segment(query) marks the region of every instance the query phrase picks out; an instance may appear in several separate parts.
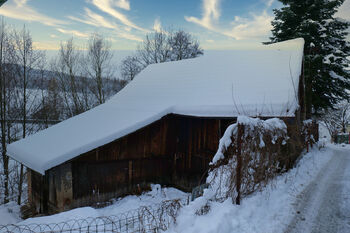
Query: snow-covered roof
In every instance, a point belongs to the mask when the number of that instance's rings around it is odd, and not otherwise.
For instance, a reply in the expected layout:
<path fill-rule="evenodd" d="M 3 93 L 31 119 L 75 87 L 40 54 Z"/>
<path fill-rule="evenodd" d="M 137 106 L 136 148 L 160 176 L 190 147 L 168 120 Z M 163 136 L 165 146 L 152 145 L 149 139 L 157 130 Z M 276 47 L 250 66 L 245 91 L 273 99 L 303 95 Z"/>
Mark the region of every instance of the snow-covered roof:
<path fill-rule="evenodd" d="M 150 65 L 122 90 L 105 103 L 86 112 L 71 118 L 19 141 L 13 143 L 8 146 L 8 152 L 9 156 L 36 171 L 43 174 L 49 169 L 84 153 L 129 134 L 171 113 L 205 117 L 234 117 L 239 115 L 260 116 L 293 116 L 298 107 L 298 85 L 301 72 L 304 41 L 303 39 L 296 39 L 266 46 L 262 45 L 258 49 L 243 51 L 219 51 L 193 59 Z"/>

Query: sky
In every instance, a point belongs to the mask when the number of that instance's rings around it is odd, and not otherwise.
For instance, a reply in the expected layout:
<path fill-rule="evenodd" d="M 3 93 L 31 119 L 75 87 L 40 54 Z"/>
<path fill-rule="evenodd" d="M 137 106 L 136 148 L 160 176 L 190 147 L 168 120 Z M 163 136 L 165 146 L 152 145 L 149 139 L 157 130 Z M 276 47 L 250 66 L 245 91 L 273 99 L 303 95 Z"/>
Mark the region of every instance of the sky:
<path fill-rule="evenodd" d="M 205 50 L 220 50 L 249 48 L 264 41 L 268 41 L 270 34 L 271 27 L 270 23 L 274 16 L 272 10 L 283 6 L 276 0 L 8 0 L 0 9 L 0 15 L 4 16 L 6 23 L 19 29 L 25 25 L 30 31 L 36 49 L 57 50 L 61 42 L 73 37 L 76 43 L 83 49 L 91 33 L 102 33 L 110 42 L 113 50 L 134 50 L 147 33 L 163 30 L 170 30 L 183 29 L 195 36 Z M 337 16 L 350 20 L 350 0 L 345 1 Z"/>

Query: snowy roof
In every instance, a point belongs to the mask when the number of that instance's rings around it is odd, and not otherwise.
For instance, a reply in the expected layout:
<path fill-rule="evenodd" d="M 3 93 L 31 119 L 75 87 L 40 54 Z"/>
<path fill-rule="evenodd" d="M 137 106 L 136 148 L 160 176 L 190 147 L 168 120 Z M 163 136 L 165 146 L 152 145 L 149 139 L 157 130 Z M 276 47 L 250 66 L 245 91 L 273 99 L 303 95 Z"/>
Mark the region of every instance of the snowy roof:
<path fill-rule="evenodd" d="M 19 141 L 13 143 L 8 146 L 8 152 L 9 156 L 36 171 L 43 174 L 49 169 L 84 153 L 129 134 L 171 113 L 194 116 L 209 117 L 234 117 L 239 115 L 260 116 L 293 116 L 298 107 L 298 93 L 297 89 L 302 67 L 302 62 L 304 39 L 295 39 L 266 46 L 262 45 L 258 49 L 243 51 L 225 51 L 212 53 L 193 59 L 150 65 L 122 90 L 105 103 L 86 112 L 71 118 Z"/>

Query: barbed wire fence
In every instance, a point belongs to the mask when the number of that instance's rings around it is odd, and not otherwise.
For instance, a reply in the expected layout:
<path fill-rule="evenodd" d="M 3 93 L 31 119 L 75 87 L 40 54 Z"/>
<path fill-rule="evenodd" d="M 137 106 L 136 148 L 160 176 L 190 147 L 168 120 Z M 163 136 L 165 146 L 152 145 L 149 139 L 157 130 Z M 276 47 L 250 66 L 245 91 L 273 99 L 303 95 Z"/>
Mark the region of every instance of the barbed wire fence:
<path fill-rule="evenodd" d="M 177 222 L 175 221 L 181 207 L 188 204 L 188 200 L 175 199 L 177 200 L 162 201 L 162 203 L 152 206 L 146 206 L 120 214 L 116 215 L 82 219 L 74 219 L 60 223 L 46 224 L 41 223 L 37 224 L 19 225 L 14 224 L 10 225 L 0 225 L 0 233 L 77 233 L 85 232 L 92 233 L 102 232 L 107 233 L 134 233 L 138 232 L 143 233 L 155 233 L 167 230 L 170 224 Z"/>

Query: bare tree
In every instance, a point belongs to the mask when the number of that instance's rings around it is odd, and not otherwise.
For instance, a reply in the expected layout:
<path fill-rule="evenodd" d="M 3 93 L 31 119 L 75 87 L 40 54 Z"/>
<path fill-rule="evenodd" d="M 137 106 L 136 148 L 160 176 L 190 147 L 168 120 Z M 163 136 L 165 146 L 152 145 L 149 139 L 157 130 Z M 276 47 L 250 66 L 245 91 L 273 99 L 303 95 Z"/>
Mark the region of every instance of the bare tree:
<path fill-rule="evenodd" d="M 53 74 L 53 73 L 48 71 L 46 59 L 44 52 L 43 55 L 40 59 L 37 68 L 38 74 L 39 76 L 37 80 L 36 86 L 40 92 L 40 103 L 35 110 L 31 114 L 32 119 L 37 119 L 37 129 L 48 128 L 52 123 L 52 122 L 60 120 L 61 118 L 63 106 L 62 105 L 63 101 L 61 96 L 57 79 Z"/>
<path fill-rule="evenodd" d="M 121 74 L 123 79 L 129 81 L 133 80 L 136 75 L 142 70 L 142 67 L 140 62 L 137 56 L 128 56 L 122 61 L 121 66 Z"/>
<path fill-rule="evenodd" d="M 7 107 L 8 107 L 6 99 L 7 99 L 7 88 L 6 88 L 8 80 L 6 76 L 7 55 L 8 41 L 8 37 L 6 27 L 3 21 L 2 21 L 0 29 L 0 92 L 1 90 L 0 97 L 0 112 L 1 134 L 1 140 L 2 158 L 4 173 L 4 203 L 7 203 L 9 200 L 9 186 L 8 188 L 9 180 L 9 159 L 7 155 L 7 133 L 6 131 L 7 127 L 6 123 L 8 122 L 7 113 Z"/>
<path fill-rule="evenodd" d="M 178 30 L 178 31 L 169 34 L 168 39 L 168 43 L 171 49 L 171 55 L 170 53 L 171 60 L 180 60 L 192 58 L 196 57 L 200 55 L 203 55 L 203 49 L 200 48 L 199 42 L 195 39 L 193 37 L 191 34 L 182 30 Z"/>
<path fill-rule="evenodd" d="M 73 37 L 64 43 L 61 43 L 58 57 L 54 60 L 51 65 L 51 69 L 55 72 L 59 80 L 60 85 L 60 89 L 62 93 L 65 104 L 65 108 L 67 109 L 67 117 L 73 116 L 83 112 L 86 110 L 84 106 L 83 100 L 79 94 L 79 77 L 81 77 L 82 71 L 82 56 L 80 51 L 76 47 L 73 41 Z"/>
<path fill-rule="evenodd" d="M 334 139 L 337 134 L 340 133 L 346 133 L 347 126 L 350 124 L 350 103 L 346 102 L 344 102 L 339 104 L 333 109 L 329 109 L 324 115 L 321 119 L 324 123 L 333 139 Z"/>
<path fill-rule="evenodd" d="M 203 49 L 201 49 L 199 43 L 191 34 L 181 30 L 173 32 L 167 32 L 163 31 L 147 34 L 143 42 L 139 45 L 136 56 L 127 57 L 122 64 L 122 74 L 124 78 L 128 78 L 133 77 L 139 72 L 146 67 L 151 64 L 160 63 L 170 61 L 174 61 L 197 57 L 203 54 Z"/>
<path fill-rule="evenodd" d="M 18 112 L 16 108 L 17 101 L 16 88 L 16 83 L 15 70 L 16 66 L 14 64 L 15 50 L 11 34 L 8 29 L 4 22 L 2 20 L 0 27 L 0 116 L 1 138 L 1 147 L 3 167 L 3 173 L 1 177 L 3 178 L 4 203 L 8 202 L 10 198 L 10 191 L 9 187 L 10 181 L 10 173 L 11 173 L 9 156 L 8 158 L 7 153 L 7 145 L 15 140 L 17 135 L 12 132 L 13 128 L 12 119 L 16 117 Z"/>
<path fill-rule="evenodd" d="M 110 43 L 103 38 L 102 35 L 96 33 L 91 35 L 88 45 L 88 52 L 85 60 L 86 70 L 88 74 L 88 77 L 94 81 L 94 85 L 90 85 L 93 93 L 97 99 L 99 105 L 105 102 L 106 98 L 109 93 L 106 93 L 105 84 L 105 80 L 109 78 L 113 75 L 113 72 L 111 64 L 111 60 L 113 56 L 110 49 L 111 49 Z"/>
<path fill-rule="evenodd" d="M 153 33 L 147 34 L 143 42 L 139 45 L 137 53 L 138 53 L 138 57 L 142 64 L 144 68 L 150 64 L 159 63 L 165 62 L 170 60 L 170 47 L 168 43 L 167 34 L 164 32 L 155 32 Z"/>
<path fill-rule="evenodd" d="M 25 27 L 20 31 L 14 31 L 14 38 L 15 58 L 17 70 L 17 75 L 19 78 L 21 84 L 21 88 L 22 92 L 20 96 L 21 102 L 22 133 L 22 138 L 25 138 L 27 134 L 27 121 L 28 113 L 31 111 L 35 101 L 34 102 L 35 97 L 31 98 L 31 102 L 29 102 L 30 96 L 34 93 L 28 93 L 28 86 L 29 80 L 34 78 L 32 73 L 34 68 L 37 64 L 42 54 L 34 49 L 33 46 L 32 38 L 29 31 Z M 17 203 L 20 204 L 21 203 L 22 189 L 23 184 L 24 168 L 21 163 L 19 180 L 18 187 L 18 198 Z"/>

